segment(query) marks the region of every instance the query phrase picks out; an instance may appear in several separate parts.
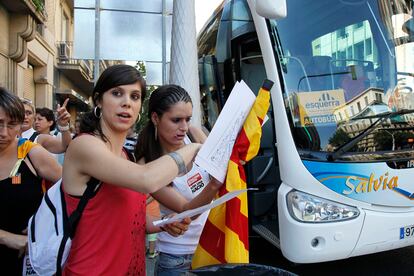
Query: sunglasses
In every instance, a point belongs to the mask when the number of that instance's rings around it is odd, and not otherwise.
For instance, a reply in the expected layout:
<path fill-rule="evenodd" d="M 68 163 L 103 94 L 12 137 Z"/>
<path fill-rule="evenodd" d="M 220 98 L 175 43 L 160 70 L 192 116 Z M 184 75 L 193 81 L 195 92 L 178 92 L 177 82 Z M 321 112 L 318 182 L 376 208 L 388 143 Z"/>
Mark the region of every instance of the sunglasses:
<path fill-rule="evenodd" d="M 24 104 L 28 104 L 33 105 L 33 101 L 29 99 L 25 98 L 20 98 L 20 99 L 23 103 Z"/>

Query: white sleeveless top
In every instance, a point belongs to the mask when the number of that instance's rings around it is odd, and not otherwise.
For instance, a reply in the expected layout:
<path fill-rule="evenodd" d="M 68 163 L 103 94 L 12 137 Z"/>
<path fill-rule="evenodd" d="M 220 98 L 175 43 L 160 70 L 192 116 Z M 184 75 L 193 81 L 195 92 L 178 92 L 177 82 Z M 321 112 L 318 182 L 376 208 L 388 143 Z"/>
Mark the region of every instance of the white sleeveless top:
<path fill-rule="evenodd" d="M 183 235 L 176 237 L 171 236 L 166 232 L 161 232 L 157 234 L 157 250 L 166 253 L 176 255 L 193 254 L 198 244 L 200 236 L 209 213 L 209 210 L 200 215 L 197 219 L 193 220 L 189 226 L 188 230 Z M 195 197 L 206 187 L 210 180 L 209 174 L 203 169 L 194 163 L 193 162 L 192 170 L 185 175 L 175 178 L 172 183 L 173 188 L 189 201 Z M 167 215 L 174 212 L 160 204 L 160 210 L 161 216 Z"/>

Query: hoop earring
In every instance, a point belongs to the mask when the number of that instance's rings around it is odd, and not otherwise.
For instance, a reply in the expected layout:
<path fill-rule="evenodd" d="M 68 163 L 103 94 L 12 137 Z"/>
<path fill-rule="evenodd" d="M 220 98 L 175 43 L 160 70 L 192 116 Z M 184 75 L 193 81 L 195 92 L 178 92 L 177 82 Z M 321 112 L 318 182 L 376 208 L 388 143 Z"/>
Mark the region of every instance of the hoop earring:
<path fill-rule="evenodd" d="M 138 114 L 138 118 L 136 122 L 138 123 L 141 119 L 141 116 L 139 112 Z"/>
<path fill-rule="evenodd" d="M 154 137 L 156 142 L 158 138 L 157 127 L 155 124 L 154 126 L 155 132 L 154 130 L 155 136 Z"/>
<path fill-rule="evenodd" d="M 93 111 L 94 116 L 99 119 L 100 119 L 102 115 L 101 108 L 100 108 L 97 106 L 96 106 Z"/>

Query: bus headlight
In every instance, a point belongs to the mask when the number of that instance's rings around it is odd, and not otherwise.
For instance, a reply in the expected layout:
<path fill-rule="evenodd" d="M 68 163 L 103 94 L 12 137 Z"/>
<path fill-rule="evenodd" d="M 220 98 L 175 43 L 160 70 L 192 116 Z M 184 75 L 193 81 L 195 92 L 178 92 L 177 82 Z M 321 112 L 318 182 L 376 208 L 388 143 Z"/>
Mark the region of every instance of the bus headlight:
<path fill-rule="evenodd" d="M 287 201 L 288 209 L 292 217 L 299 221 L 304 222 L 310 222 L 314 223 L 339 221 L 346 220 L 358 217 L 360 212 L 357 208 L 332 201 L 301 192 L 293 190 L 287 194 Z"/>

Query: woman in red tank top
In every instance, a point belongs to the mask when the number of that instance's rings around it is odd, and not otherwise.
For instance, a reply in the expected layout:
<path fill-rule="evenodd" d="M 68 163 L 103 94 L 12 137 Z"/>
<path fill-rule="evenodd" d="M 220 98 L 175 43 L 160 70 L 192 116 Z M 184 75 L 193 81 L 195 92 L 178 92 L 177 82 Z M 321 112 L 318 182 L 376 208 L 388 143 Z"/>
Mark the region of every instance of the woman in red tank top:
<path fill-rule="evenodd" d="M 138 117 L 146 90 L 145 82 L 136 68 L 128 65 L 116 65 L 106 69 L 98 79 L 92 96 L 95 107 L 92 112 L 84 114 L 80 127 L 81 132 L 91 135 L 81 135 L 72 141 L 66 152 L 63 170 L 63 184 L 69 215 L 76 208 L 79 198 L 86 189 L 86 183 L 93 177 L 103 182 L 96 194 L 88 203 L 80 219 L 64 271 L 64 275 L 145 275 L 145 252 L 144 245 L 145 231 L 152 232 L 161 230 L 147 223 L 149 219 L 145 215 L 145 194 L 154 192 L 170 183 L 192 160 L 201 144 L 191 144 L 176 151 L 177 155 L 167 155 L 145 165 L 140 165 L 130 161 L 123 147 L 128 130 L 134 125 Z M 187 229 L 189 221 L 174 223 L 168 226 L 167 230 L 175 235 L 180 234 Z"/>

